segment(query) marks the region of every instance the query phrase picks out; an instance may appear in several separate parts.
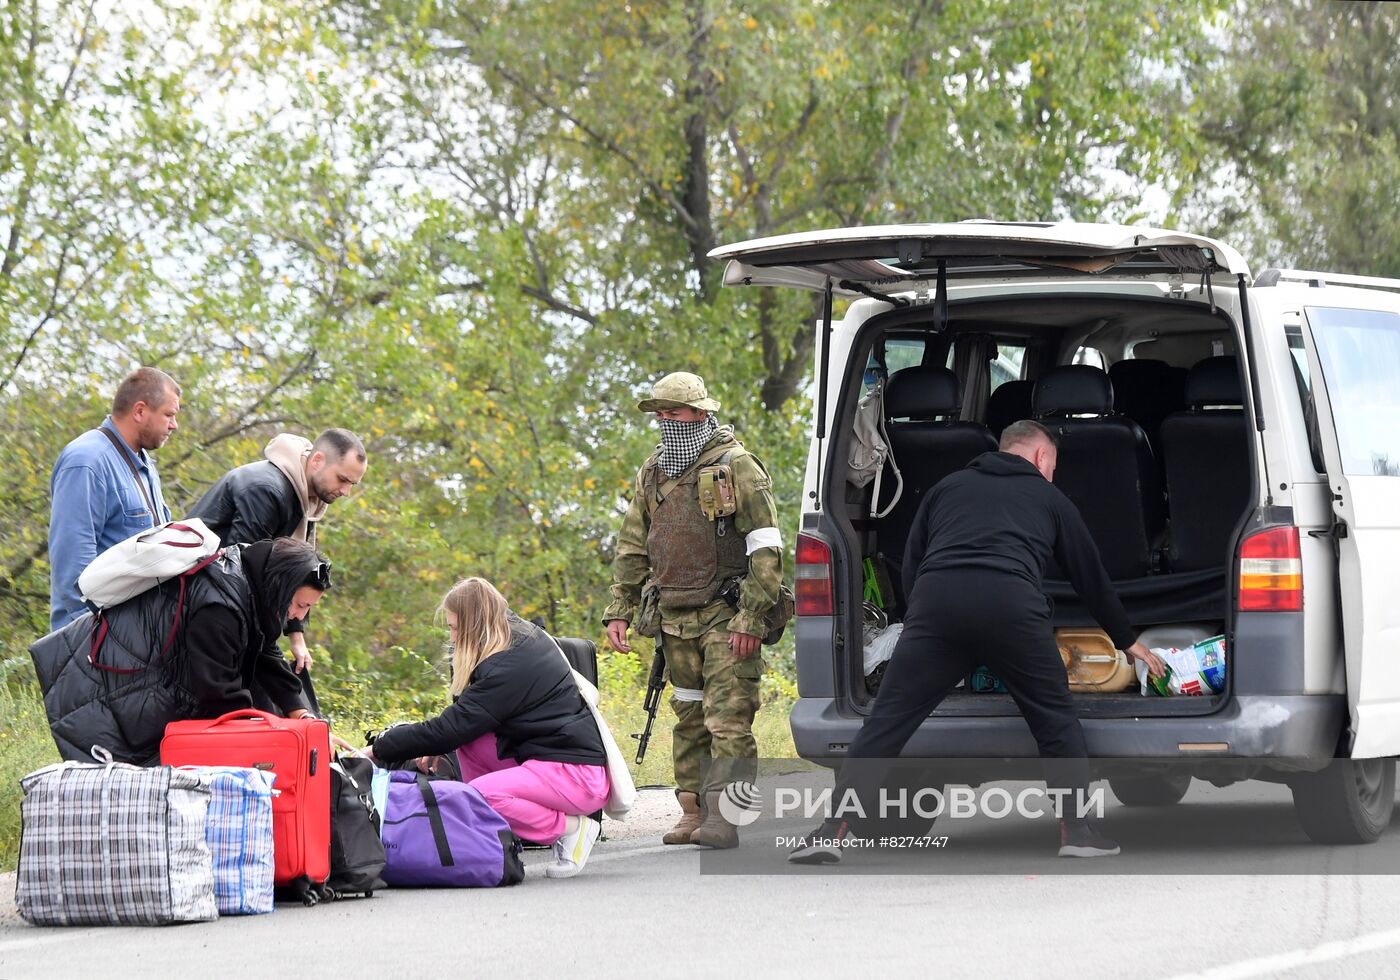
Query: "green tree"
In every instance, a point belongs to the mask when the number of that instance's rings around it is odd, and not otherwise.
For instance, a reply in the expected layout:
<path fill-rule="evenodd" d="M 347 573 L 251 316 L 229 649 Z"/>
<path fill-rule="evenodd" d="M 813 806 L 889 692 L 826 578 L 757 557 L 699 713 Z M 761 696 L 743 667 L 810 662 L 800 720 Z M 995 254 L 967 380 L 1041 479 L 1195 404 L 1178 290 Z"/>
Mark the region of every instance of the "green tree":
<path fill-rule="evenodd" d="M 1226 33 L 1220 55 L 1202 71 L 1202 130 L 1213 150 L 1208 164 L 1236 193 L 1208 201 L 1204 210 L 1222 230 L 1241 229 L 1271 263 L 1381 276 L 1400 276 L 1400 98 L 1400 11 L 1392 4 L 1323 3 L 1312 0 L 1269 0 L 1238 9 L 1234 29 Z"/>
<path fill-rule="evenodd" d="M 717 361 L 733 378 L 755 379 L 764 412 L 786 411 L 807 372 L 813 344 L 811 300 L 763 290 L 754 300 L 725 298 L 709 250 L 722 242 L 818 226 L 975 216 L 1092 217 L 1137 206 L 1105 192 L 1104 170 L 1151 178 L 1191 133 L 1185 115 L 1163 110 L 1184 100 L 1181 65 L 1195 54 L 1210 4 L 1177 5 L 1168 16 L 1125 1 L 1083 4 L 954 2 L 815 4 L 801 0 L 756 0 L 742 5 L 699 0 L 614 4 L 580 0 L 431 3 L 367 0 L 343 5 L 348 25 L 377 50 L 408 50 L 395 64 L 430 155 L 423 162 L 476 208 L 520 229 L 531 259 L 520 271 L 522 295 L 597 335 L 643 378 L 685 361 L 701 333 L 699 368 Z"/>
<path fill-rule="evenodd" d="M 101 418 L 96 392 L 106 385 L 113 364 L 136 352 L 150 357 L 154 340 L 145 327 L 164 304 L 159 256 L 169 253 L 164 245 L 199 215 L 200 146 L 198 126 L 190 117 L 181 66 L 155 57 L 161 50 L 179 51 L 178 39 L 191 18 L 176 11 L 158 22 L 99 11 L 97 3 L 30 0 L 0 5 L 0 401 L 6 421 L 0 436 L 0 450 L 12 463 L 0 476 L 0 607 L 30 630 L 47 620 L 46 536 L 48 467 L 80 417 Z"/>

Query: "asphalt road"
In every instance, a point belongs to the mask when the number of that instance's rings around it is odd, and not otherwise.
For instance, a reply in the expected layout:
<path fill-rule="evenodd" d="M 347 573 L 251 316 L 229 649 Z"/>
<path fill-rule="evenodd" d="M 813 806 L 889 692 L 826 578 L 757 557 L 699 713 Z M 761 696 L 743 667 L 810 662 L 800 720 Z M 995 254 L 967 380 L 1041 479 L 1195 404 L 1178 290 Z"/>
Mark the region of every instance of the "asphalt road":
<path fill-rule="evenodd" d="M 1046 829 L 1021 820 L 966 833 L 962 840 L 1024 868 L 990 873 L 939 873 L 935 856 L 910 873 L 852 859 L 833 872 L 805 868 L 800 874 L 738 874 L 730 856 L 717 861 L 693 848 L 662 847 L 656 842 L 674 807 L 668 792 L 647 790 L 634 820 L 613 825 L 582 876 L 558 882 L 542 876 L 546 852 L 528 852 L 529 876 L 521 886 L 494 891 L 402 890 L 310 908 L 282 905 L 271 915 L 163 928 L 32 928 L 0 906 L 0 977 L 266 977 L 294 974 L 343 977 L 568 975 L 622 977 L 870 976 L 1143 978 L 1390 977 L 1400 976 L 1400 876 L 1350 872 L 1384 868 L 1400 844 L 1400 819 L 1378 846 L 1329 850 L 1314 866 L 1334 873 L 1173 875 L 1174 863 L 1199 859 L 1182 845 L 1150 855 L 1160 874 L 1145 869 L 1141 853 L 1133 870 L 1089 875 L 1081 865 L 1133 860 L 1132 843 L 1151 834 L 1151 815 L 1112 806 L 1107 819 L 1125 846 L 1124 858 L 1085 862 L 1033 862 L 1047 847 Z M 1266 786 L 1272 797 L 1197 784 L 1183 803 L 1170 810 L 1184 821 L 1207 819 L 1259 832 L 1236 847 L 1269 867 L 1288 867 L 1287 857 L 1313 849 L 1295 829 L 1286 790 Z M 746 829 L 744 848 L 753 869 L 769 868 L 773 837 L 759 824 Z M 8 904 L 13 877 L 5 876 L 0 891 Z"/>

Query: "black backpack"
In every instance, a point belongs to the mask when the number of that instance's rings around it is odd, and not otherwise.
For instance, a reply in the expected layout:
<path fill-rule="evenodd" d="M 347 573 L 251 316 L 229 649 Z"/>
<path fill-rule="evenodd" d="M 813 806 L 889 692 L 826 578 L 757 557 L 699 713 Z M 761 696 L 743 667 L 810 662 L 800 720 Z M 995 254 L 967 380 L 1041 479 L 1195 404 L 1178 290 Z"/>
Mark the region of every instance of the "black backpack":
<path fill-rule="evenodd" d="M 374 890 L 386 887 L 381 875 L 385 865 L 385 851 L 380 835 L 380 817 L 374 805 L 371 789 L 374 766 L 370 759 L 342 754 L 331 766 L 331 833 L 330 874 L 324 888 L 335 898 L 358 894 L 371 897 Z"/>

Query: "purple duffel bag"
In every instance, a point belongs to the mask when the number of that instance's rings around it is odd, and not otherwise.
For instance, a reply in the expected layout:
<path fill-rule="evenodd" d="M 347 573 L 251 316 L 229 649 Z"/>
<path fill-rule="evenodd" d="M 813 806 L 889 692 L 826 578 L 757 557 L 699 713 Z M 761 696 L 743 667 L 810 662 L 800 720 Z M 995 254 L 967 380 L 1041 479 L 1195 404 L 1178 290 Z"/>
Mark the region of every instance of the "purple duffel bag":
<path fill-rule="evenodd" d="M 524 877 L 520 841 L 476 789 L 456 780 L 432 780 L 415 771 L 390 771 L 384 805 L 381 833 L 386 860 L 382 877 L 389 886 L 493 887 L 519 883 Z"/>

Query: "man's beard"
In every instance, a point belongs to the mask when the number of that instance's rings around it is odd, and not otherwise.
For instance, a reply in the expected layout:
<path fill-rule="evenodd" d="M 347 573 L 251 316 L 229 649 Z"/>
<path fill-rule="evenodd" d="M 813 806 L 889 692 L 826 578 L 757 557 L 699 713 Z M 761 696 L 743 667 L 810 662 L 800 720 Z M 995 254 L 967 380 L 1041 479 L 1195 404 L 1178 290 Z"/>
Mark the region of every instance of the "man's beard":
<path fill-rule="evenodd" d="M 142 431 L 139 436 L 139 448 L 144 451 L 151 451 L 161 448 L 169 438 L 172 433 L 168 430 L 163 428 L 158 430 Z"/>

